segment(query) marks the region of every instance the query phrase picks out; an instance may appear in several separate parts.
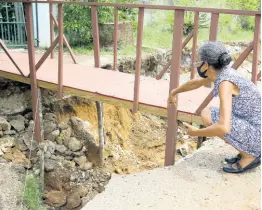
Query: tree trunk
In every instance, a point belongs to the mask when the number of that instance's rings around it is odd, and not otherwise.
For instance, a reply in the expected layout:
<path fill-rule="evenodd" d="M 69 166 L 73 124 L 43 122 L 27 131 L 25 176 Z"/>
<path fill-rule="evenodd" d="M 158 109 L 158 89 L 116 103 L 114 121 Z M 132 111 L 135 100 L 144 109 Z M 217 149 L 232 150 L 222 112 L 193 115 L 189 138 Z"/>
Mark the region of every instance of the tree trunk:
<path fill-rule="evenodd" d="M 100 164 L 103 165 L 103 154 L 105 141 L 104 132 L 104 116 L 103 103 L 96 101 L 96 105 L 98 120 L 98 124 L 99 140 L 99 150 Z"/>

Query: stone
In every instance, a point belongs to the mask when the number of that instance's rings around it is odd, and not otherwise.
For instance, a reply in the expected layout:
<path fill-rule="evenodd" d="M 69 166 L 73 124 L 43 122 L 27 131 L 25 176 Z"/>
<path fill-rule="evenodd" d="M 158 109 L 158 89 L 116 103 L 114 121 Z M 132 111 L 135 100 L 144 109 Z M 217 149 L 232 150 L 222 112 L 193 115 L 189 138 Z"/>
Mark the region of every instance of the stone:
<path fill-rule="evenodd" d="M 63 156 L 57 155 L 56 158 L 57 161 L 64 161 L 65 158 Z"/>
<path fill-rule="evenodd" d="M 71 190 L 72 194 L 76 194 L 80 196 L 80 198 L 81 198 L 85 197 L 88 193 L 89 192 L 88 187 L 86 187 L 82 185 L 77 185 L 79 186 L 76 186 Z"/>
<path fill-rule="evenodd" d="M 55 130 L 51 132 L 47 137 L 48 140 L 55 141 L 58 136 L 59 136 L 60 132 L 59 130 Z"/>
<path fill-rule="evenodd" d="M 9 122 L 12 127 L 18 132 L 20 132 L 24 130 L 25 128 L 25 118 L 23 116 L 19 115 L 14 117 L 13 118 L 10 122 Z"/>
<path fill-rule="evenodd" d="M 53 171 L 45 173 L 44 181 L 46 189 L 61 190 L 71 191 L 70 183 L 70 179 L 71 171 L 65 168 L 56 167 Z"/>
<path fill-rule="evenodd" d="M 79 207 L 81 205 L 82 201 L 79 195 L 78 194 L 74 194 L 70 193 L 67 199 L 67 203 L 65 207 L 67 209 L 71 209 L 69 210 Z"/>
<path fill-rule="evenodd" d="M 52 154 L 54 154 L 56 146 L 57 145 L 53 142 L 49 140 L 45 140 L 44 142 L 45 146 L 46 144 L 47 150 L 48 151 Z"/>
<path fill-rule="evenodd" d="M 1 138 L 0 141 L 0 150 L 5 153 L 10 150 L 10 148 L 16 147 L 15 146 L 15 139 L 11 137 L 3 137 L 5 138 Z"/>
<path fill-rule="evenodd" d="M 57 207 L 56 208 L 64 206 L 66 204 L 67 200 L 66 194 L 62 191 L 57 191 L 53 190 L 49 192 L 47 192 L 44 196 L 44 202 L 49 205 L 53 207 Z"/>
<path fill-rule="evenodd" d="M 63 123 L 59 123 L 58 126 L 59 129 L 62 130 L 66 130 L 69 126 L 68 125 Z"/>
<path fill-rule="evenodd" d="M 70 176 L 70 181 L 72 182 L 76 182 L 77 180 L 77 176 L 73 174 Z M 1 160 L 1 159 L 0 158 L 0 160 Z"/>
<path fill-rule="evenodd" d="M 192 153 L 194 150 L 192 145 L 187 142 L 183 144 L 177 149 L 177 153 L 178 151 L 183 157 L 187 156 L 187 155 Z"/>
<path fill-rule="evenodd" d="M 81 142 L 75 138 L 73 137 L 69 139 L 68 146 L 69 149 L 74 152 L 81 150 L 83 146 Z"/>
<path fill-rule="evenodd" d="M 75 157 L 79 157 L 84 155 L 84 153 L 82 152 L 73 152 L 73 154 Z"/>
<path fill-rule="evenodd" d="M 59 152 L 61 154 L 66 154 L 64 153 L 68 150 L 67 149 L 64 145 L 56 145 L 56 146 L 55 150 Z"/>
<path fill-rule="evenodd" d="M 17 145 L 20 151 L 26 151 L 28 148 L 26 144 L 24 143 L 23 139 L 19 138 L 16 140 L 16 145 Z"/>
<path fill-rule="evenodd" d="M 0 130 L 3 131 L 7 131 L 11 130 L 11 125 L 7 122 L 5 118 L 1 117 L 0 118 Z"/>
<path fill-rule="evenodd" d="M 83 164 L 81 164 L 79 168 L 81 169 L 79 170 L 86 171 L 92 168 L 93 164 L 91 162 L 87 162 Z"/>
<path fill-rule="evenodd" d="M 3 151 L 0 149 L 0 156 L 4 155 Z"/>
<path fill-rule="evenodd" d="M 8 131 L 4 131 L 4 135 L 15 135 L 16 133 L 16 131 L 14 130 L 10 130 Z"/>
<path fill-rule="evenodd" d="M 9 152 L 4 154 L 3 157 L 4 158 L 7 160 L 11 161 L 16 164 L 20 164 L 24 166 L 26 168 L 31 168 L 31 164 L 30 162 L 23 153 L 19 150 L 15 148 L 12 148 Z"/>
<path fill-rule="evenodd" d="M 44 168 L 46 172 L 50 172 L 50 171 L 54 170 L 54 169 L 56 165 L 56 161 L 50 159 L 46 159 L 44 164 Z"/>
<path fill-rule="evenodd" d="M 32 151 L 36 150 L 38 146 L 38 144 L 32 137 L 32 133 L 26 132 L 20 135 L 22 136 L 20 137 L 19 141 L 23 141 L 27 147 L 27 148 L 31 148 Z"/>
<path fill-rule="evenodd" d="M 68 141 L 72 133 L 72 129 L 69 127 L 66 129 L 61 131 L 60 135 L 56 138 L 56 142 L 59 144 L 65 144 L 63 145 L 68 146 Z"/>
<path fill-rule="evenodd" d="M 51 155 L 50 159 L 55 160 L 57 160 L 58 159 L 56 155 Z"/>
<path fill-rule="evenodd" d="M 3 131 L 0 131 L 0 138 L 2 138 L 4 134 Z"/>
<path fill-rule="evenodd" d="M 17 172 L 23 174 L 25 173 L 25 167 L 23 165 L 19 164 L 16 164 L 11 167 Z"/>
<path fill-rule="evenodd" d="M 33 112 L 29 112 L 23 116 L 28 120 L 32 120 L 33 118 Z"/>
<path fill-rule="evenodd" d="M 49 151 L 46 151 L 44 155 L 45 159 L 47 159 L 51 158 L 52 155 L 51 154 Z"/>
<path fill-rule="evenodd" d="M 52 122 L 56 123 L 57 118 L 55 114 L 51 113 L 46 113 L 44 116 L 44 120 L 48 121 L 52 121 Z"/>
<path fill-rule="evenodd" d="M 90 129 L 90 123 L 88 121 L 84 121 L 79 118 L 75 117 L 71 117 L 69 121 L 69 125 L 71 126 L 75 137 L 79 139 L 83 139 L 90 138 L 90 135 L 93 136 L 89 133 Z"/>
<path fill-rule="evenodd" d="M 55 123 L 51 121 L 43 120 L 44 135 L 44 138 L 47 139 L 48 139 L 48 135 L 53 132 L 56 128 L 57 127 Z"/>
<path fill-rule="evenodd" d="M 5 158 L 0 157 L 0 163 L 7 163 L 7 160 L 3 159 Z"/>
<path fill-rule="evenodd" d="M 72 155 L 72 151 L 68 150 L 67 151 L 66 150 L 64 154 L 67 156 L 71 156 Z"/>
<path fill-rule="evenodd" d="M 64 167 L 70 169 L 75 168 L 75 162 L 74 161 L 64 160 L 63 163 Z"/>
<path fill-rule="evenodd" d="M 81 165 L 87 162 L 87 158 L 84 156 L 80 156 L 82 157 L 75 157 L 74 160 L 78 165 Z"/>
<path fill-rule="evenodd" d="M 65 160 L 71 160 L 69 161 L 73 160 L 73 157 L 72 156 L 65 156 Z"/>
<path fill-rule="evenodd" d="M 4 94 L 3 96 L 1 95 L 5 92 L 2 90 L 1 89 L 1 94 L 0 98 L 3 100 L 0 100 L 0 108 L 1 112 L 5 115 L 14 115 L 21 114 L 29 108 L 30 105 L 31 107 L 31 90 L 24 91 L 23 93 L 18 93 L 20 94 L 14 93 L 9 94 L 11 95 Z M 10 90 L 10 88 L 6 89 L 9 90 Z"/>

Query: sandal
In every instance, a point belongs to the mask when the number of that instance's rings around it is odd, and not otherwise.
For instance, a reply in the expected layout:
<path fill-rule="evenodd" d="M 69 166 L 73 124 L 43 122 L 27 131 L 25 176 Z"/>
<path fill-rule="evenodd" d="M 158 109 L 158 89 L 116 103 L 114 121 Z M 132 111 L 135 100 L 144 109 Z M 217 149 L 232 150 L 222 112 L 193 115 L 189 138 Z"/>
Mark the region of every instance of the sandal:
<path fill-rule="evenodd" d="M 230 164 L 233 164 L 240 160 L 242 158 L 241 154 L 239 154 L 235 157 L 231 158 L 225 158 L 225 161 Z"/>
<path fill-rule="evenodd" d="M 246 171 L 247 170 L 255 168 L 260 165 L 261 161 L 260 157 L 256 157 L 251 163 L 244 168 L 242 168 L 242 166 L 238 163 L 240 162 L 236 162 L 237 168 L 238 169 L 233 168 L 232 165 L 227 166 L 223 167 L 223 171 L 229 173 L 241 173 Z"/>

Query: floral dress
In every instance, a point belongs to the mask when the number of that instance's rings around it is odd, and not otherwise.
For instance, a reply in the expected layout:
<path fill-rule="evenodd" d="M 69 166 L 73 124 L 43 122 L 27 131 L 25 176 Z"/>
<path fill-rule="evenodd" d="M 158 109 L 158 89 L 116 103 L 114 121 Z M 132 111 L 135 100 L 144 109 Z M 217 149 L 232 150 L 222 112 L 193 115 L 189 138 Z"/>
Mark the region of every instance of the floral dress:
<path fill-rule="evenodd" d="M 229 81 L 236 85 L 240 91 L 238 96 L 232 96 L 232 107 L 231 128 L 231 132 L 228 134 L 223 135 L 231 145 L 237 149 L 246 153 L 259 157 L 261 154 L 261 95 L 256 86 L 252 82 L 247 80 L 240 75 L 237 71 L 231 68 L 224 68 L 219 74 L 214 84 L 214 88 L 213 93 L 216 98 L 219 94 L 219 86 L 222 81 Z M 211 112 L 211 116 L 213 124 L 218 122 L 220 117 L 220 112 L 218 108 L 212 106 Z"/>

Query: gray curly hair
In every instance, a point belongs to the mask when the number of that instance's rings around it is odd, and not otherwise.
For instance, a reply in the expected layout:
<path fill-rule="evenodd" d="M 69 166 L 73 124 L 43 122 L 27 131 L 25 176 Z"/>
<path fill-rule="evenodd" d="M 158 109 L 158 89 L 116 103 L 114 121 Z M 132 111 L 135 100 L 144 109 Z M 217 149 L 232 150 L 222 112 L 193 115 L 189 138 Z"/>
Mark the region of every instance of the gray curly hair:
<path fill-rule="evenodd" d="M 228 53 L 225 47 L 221 42 L 213 41 L 210 41 L 206 42 L 199 48 L 198 53 L 201 60 L 202 61 L 206 62 L 211 65 L 214 66 L 215 69 L 219 69 L 223 68 L 228 65 L 229 65 L 232 60 L 232 58 Z"/>

